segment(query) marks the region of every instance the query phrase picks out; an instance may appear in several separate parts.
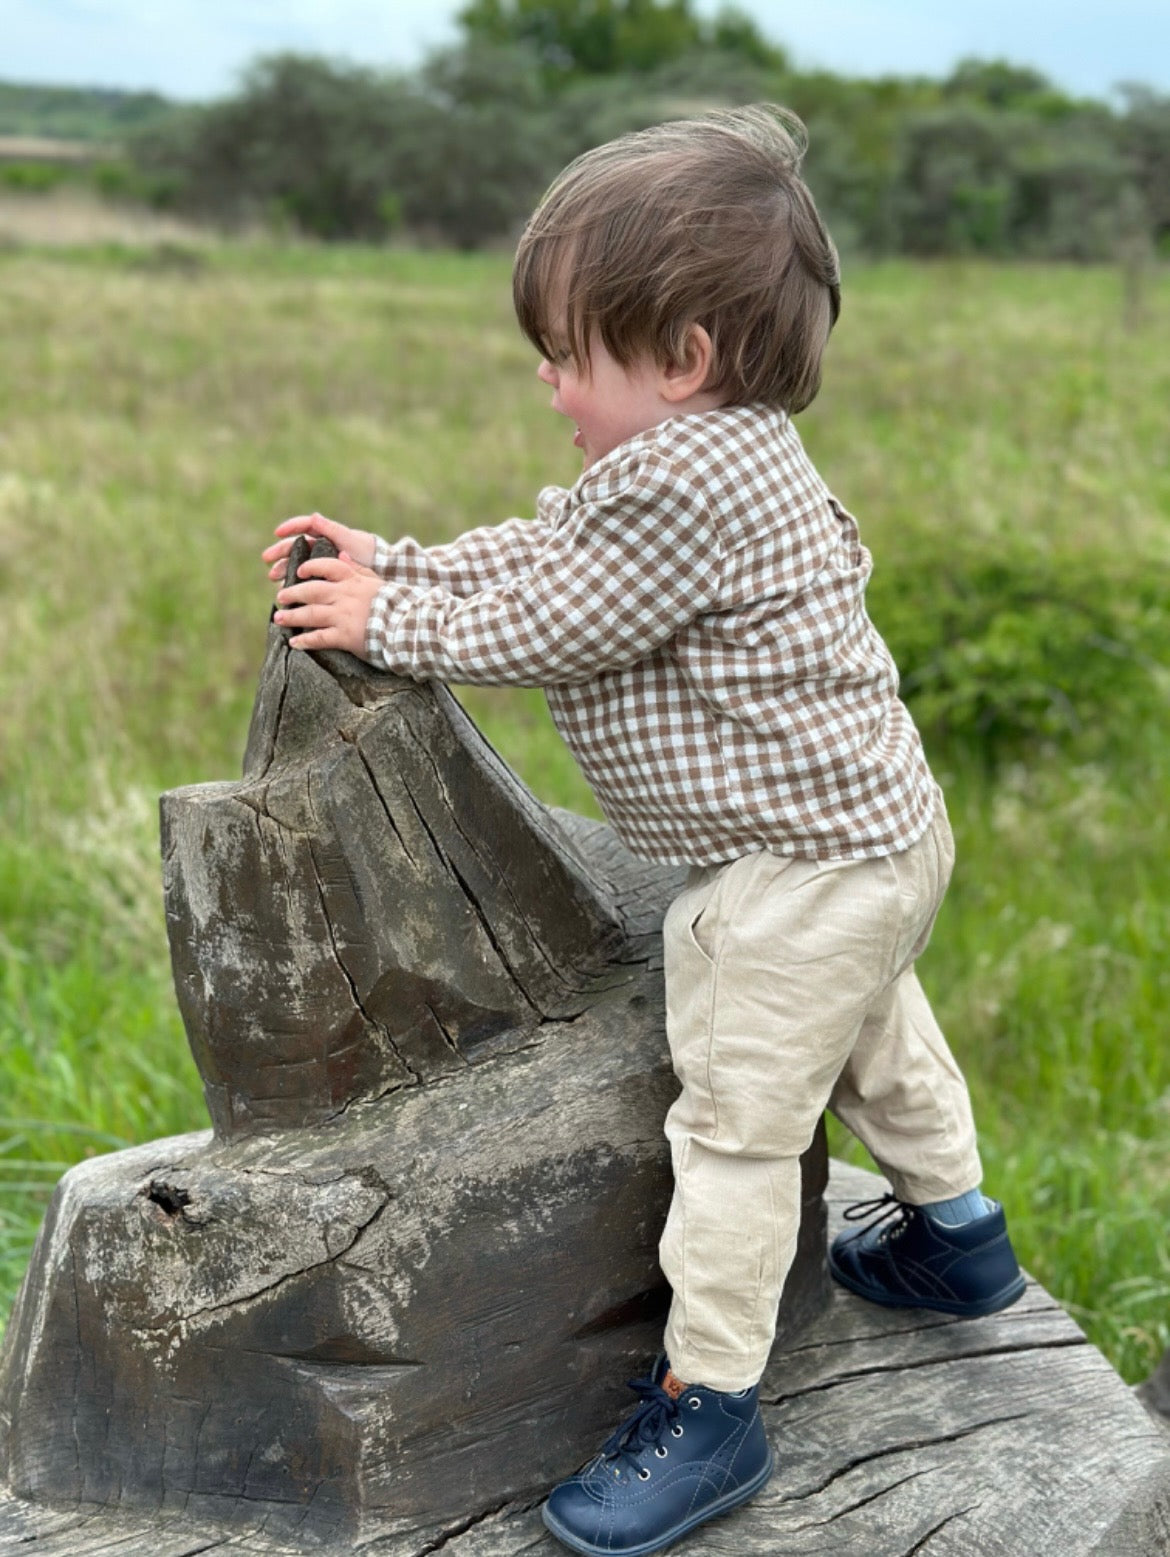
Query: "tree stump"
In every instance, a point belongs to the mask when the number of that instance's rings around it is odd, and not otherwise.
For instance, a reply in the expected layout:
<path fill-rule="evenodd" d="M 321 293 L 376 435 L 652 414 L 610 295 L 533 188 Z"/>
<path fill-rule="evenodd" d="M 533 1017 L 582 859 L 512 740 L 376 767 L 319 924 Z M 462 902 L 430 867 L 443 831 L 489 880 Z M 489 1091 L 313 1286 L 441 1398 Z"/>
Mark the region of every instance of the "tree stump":
<path fill-rule="evenodd" d="M 1164 1557 L 1170 1549 L 1170 1440 L 1052 1297 L 1031 1281 L 1022 1300 L 1004 1312 L 971 1322 L 920 1311 L 883 1309 L 836 1288 L 811 1324 L 774 1348 L 763 1382 L 762 1405 L 777 1464 L 775 1477 L 753 1502 L 695 1531 L 678 1546 L 680 1557 L 1006 1557 Z M 229 1531 L 212 1523 L 107 1510 L 57 1511 L 0 1494 L 0 1557 L 238 1557 L 292 1557 L 305 1549 L 261 1532 Z M 564 1548 L 543 1530 L 534 1496 L 409 1534 L 371 1539 L 355 1548 L 374 1557 L 564 1557 Z M 874 1176 L 834 1163 L 830 1183 L 830 1232 L 838 1229 L 843 1205 L 883 1192 Z M 325 1548 L 334 1557 L 356 1550 L 345 1542 Z"/>
<path fill-rule="evenodd" d="M 272 625 L 241 780 L 176 790 L 161 800 L 165 896 L 176 992 L 215 1128 L 88 1160 L 65 1175 L 46 1215 L 0 1354 L 0 1476 L 28 1519 L 65 1520 L 62 1551 L 83 1552 L 78 1520 L 92 1519 L 94 1541 L 115 1517 L 122 1554 L 196 1552 L 188 1521 L 208 1521 L 226 1551 L 248 1538 L 344 1550 L 389 1539 L 412 1551 L 511 1502 L 532 1500 L 591 1452 L 627 1408 L 626 1375 L 642 1371 L 658 1346 L 668 1295 L 655 1255 L 672 1182 L 662 1120 L 676 1090 L 664 1037 L 660 920 L 681 875 L 634 859 L 606 826 L 542 807 L 490 749 L 447 691 L 381 674 L 347 655 L 297 653 Z M 801 1248 L 782 1304 L 781 1334 L 791 1337 L 825 1302 L 823 1132 L 805 1155 Z"/>

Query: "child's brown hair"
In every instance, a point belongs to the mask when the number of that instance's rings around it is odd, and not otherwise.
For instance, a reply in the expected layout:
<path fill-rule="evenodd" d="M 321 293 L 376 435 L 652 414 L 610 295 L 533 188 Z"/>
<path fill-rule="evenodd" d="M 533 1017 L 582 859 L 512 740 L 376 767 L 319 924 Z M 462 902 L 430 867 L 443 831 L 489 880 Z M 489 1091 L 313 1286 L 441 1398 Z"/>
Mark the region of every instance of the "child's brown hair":
<path fill-rule="evenodd" d="M 712 373 L 704 387 L 729 405 L 761 401 L 793 413 L 807 406 L 819 389 L 822 354 L 840 307 L 839 265 L 835 249 L 799 171 L 808 136 L 796 115 L 769 105 L 754 105 L 636 131 L 582 155 L 558 176 L 531 218 L 518 246 L 513 275 L 514 302 L 521 327 L 542 355 L 552 359 L 562 340 L 580 369 L 586 368 L 593 331 L 615 359 L 627 367 L 646 351 L 661 365 L 685 365 L 687 328 L 696 322 L 708 331 L 713 345 Z"/>

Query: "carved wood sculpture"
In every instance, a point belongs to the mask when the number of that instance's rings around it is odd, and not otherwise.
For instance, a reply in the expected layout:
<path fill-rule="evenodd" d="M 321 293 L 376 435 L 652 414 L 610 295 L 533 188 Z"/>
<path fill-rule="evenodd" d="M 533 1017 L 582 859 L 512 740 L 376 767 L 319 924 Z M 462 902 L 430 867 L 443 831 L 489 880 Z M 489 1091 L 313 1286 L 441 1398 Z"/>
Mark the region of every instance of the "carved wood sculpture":
<path fill-rule="evenodd" d="M 430 1529 L 539 1492 L 582 1460 L 628 1407 L 623 1380 L 655 1351 L 667 1296 L 655 1255 L 671 1182 L 661 1122 L 675 1090 L 664 1039 L 659 922 L 679 875 L 635 860 L 603 825 L 543 808 L 489 749 L 448 692 L 378 673 L 347 655 L 296 653 L 272 626 L 241 780 L 176 790 L 161 801 L 166 905 L 176 990 L 215 1129 L 93 1159 L 68 1173 L 51 1203 L 0 1357 L 0 1478 L 25 1499 L 170 1511 L 350 1551 L 352 1541 Z M 802 1243 L 781 1316 L 787 1335 L 823 1303 L 826 1160 L 821 1136 L 806 1158 Z"/>

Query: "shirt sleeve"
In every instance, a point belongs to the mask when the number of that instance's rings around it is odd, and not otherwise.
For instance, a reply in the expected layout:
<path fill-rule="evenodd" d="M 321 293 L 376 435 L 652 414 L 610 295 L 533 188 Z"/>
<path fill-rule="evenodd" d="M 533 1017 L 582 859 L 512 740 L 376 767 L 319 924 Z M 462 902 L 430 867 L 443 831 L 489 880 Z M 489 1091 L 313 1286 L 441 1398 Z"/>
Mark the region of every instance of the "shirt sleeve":
<path fill-rule="evenodd" d="M 552 533 L 552 526 L 543 520 L 511 519 L 496 525 L 471 530 L 450 543 L 425 548 L 408 535 L 392 543 L 376 537 L 373 569 L 384 579 L 413 587 L 439 587 L 460 598 L 497 585 L 531 566 Z"/>
<path fill-rule="evenodd" d="M 544 686 L 584 682 L 606 671 L 637 663 L 718 601 L 722 554 L 715 526 L 699 493 L 672 466 L 644 455 L 623 481 L 608 473 L 551 534 L 535 560 L 521 575 L 463 598 L 442 587 L 406 592 L 391 583 L 373 601 L 366 644 L 374 663 L 412 678 L 501 685 Z"/>

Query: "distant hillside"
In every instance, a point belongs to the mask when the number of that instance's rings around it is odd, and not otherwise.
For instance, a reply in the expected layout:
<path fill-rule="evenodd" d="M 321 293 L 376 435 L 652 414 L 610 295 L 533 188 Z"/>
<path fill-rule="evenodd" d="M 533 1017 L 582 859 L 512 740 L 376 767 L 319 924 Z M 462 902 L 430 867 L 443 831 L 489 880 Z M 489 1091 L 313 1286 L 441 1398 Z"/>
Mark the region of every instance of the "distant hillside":
<path fill-rule="evenodd" d="M 157 93 L 124 91 L 119 89 L 57 87 L 0 82 L 0 136 L 37 137 L 76 141 L 106 143 L 115 142 L 132 131 L 161 122 L 179 111 L 179 105 Z"/>

